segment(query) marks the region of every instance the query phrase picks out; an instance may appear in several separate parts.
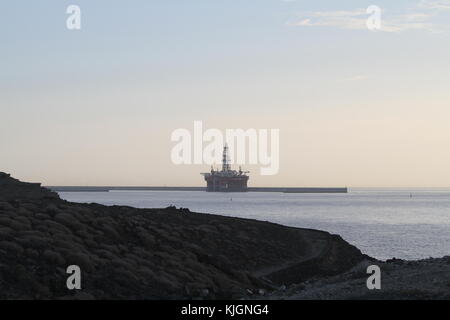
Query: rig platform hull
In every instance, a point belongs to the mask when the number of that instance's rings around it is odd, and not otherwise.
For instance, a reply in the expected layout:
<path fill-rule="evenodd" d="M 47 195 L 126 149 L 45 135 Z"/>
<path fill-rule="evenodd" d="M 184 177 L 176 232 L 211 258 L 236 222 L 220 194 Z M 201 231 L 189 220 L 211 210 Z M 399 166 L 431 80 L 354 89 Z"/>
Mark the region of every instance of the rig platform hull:
<path fill-rule="evenodd" d="M 207 192 L 247 192 L 248 190 L 247 183 L 249 179 L 248 172 L 242 171 L 240 167 L 238 171 L 232 170 L 228 157 L 228 147 L 226 144 L 223 151 L 222 166 L 222 171 L 211 169 L 210 173 L 202 173 L 207 184 Z"/>
<path fill-rule="evenodd" d="M 205 176 L 205 178 L 207 185 L 206 191 L 211 192 L 244 192 L 248 191 L 247 182 L 249 178 L 248 176 L 231 176 L 229 177 L 217 175 L 208 175 L 210 176 Z"/>

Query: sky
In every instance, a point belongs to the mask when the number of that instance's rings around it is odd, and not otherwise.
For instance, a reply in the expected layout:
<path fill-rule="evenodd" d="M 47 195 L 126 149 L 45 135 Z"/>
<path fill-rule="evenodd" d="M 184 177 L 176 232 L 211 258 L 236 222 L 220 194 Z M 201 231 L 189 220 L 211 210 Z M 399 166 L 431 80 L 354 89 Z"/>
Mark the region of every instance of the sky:
<path fill-rule="evenodd" d="M 0 2 L 0 169 L 22 180 L 41 182 L 46 185 L 133 186 L 200 186 L 204 184 L 199 172 L 209 171 L 209 165 L 175 165 L 171 159 L 171 133 L 178 128 L 193 130 L 194 121 L 202 121 L 205 128 L 230 129 L 280 129 L 279 172 L 274 175 L 261 175 L 258 165 L 242 166 L 251 171 L 249 186 L 450 187 L 450 0 L 347 1 L 257 0 L 95 0 L 50 0 L 32 1 L 17 0 Z M 66 26 L 68 5 L 78 5 L 81 10 L 81 30 L 69 30 Z M 381 30 L 367 29 L 366 22 L 370 15 L 365 11 L 371 4 L 381 8 Z"/>

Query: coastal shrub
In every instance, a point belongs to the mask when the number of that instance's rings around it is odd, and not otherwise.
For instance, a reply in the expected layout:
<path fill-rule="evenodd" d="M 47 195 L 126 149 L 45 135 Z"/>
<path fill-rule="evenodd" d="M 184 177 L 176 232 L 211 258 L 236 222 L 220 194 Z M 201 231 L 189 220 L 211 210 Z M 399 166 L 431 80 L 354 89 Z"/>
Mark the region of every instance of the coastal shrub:
<path fill-rule="evenodd" d="M 168 237 L 169 233 L 165 230 L 163 229 L 158 229 L 155 233 L 156 238 L 163 240 L 164 240 Z"/>
<path fill-rule="evenodd" d="M 56 215 L 56 214 L 61 211 L 53 204 L 49 204 L 45 209 L 45 212 L 51 215 L 52 216 Z"/>
<path fill-rule="evenodd" d="M 231 270 L 230 272 L 231 276 L 237 280 L 238 281 L 242 283 L 249 283 L 252 281 L 250 281 L 248 276 L 247 273 L 240 271 L 235 270 Z"/>
<path fill-rule="evenodd" d="M 161 258 L 162 261 L 165 262 L 170 260 L 171 258 L 171 254 L 165 251 L 157 251 L 159 252 L 155 252 L 154 255 L 156 257 Z"/>
<path fill-rule="evenodd" d="M 4 226 L 8 226 L 8 228 L 11 224 L 13 220 L 7 217 L 0 217 L 0 225 Z"/>
<path fill-rule="evenodd" d="M 146 233 L 150 230 L 148 230 L 140 226 L 137 226 L 135 229 L 136 234 L 141 233 Z"/>
<path fill-rule="evenodd" d="M 173 268 L 168 271 L 171 275 L 179 281 L 185 282 L 187 281 L 191 281 L 192 279 L 191 275 L 181 269 L 175 268 L 174 270 Z"/>
<path fill-rule="evenodd" d="M 79 252 L 77 253 L 73 253 L 68 255 L 66 259 L 67 263 L 70 265 L 77 265 L 84 271 L 91 272 L 94 270 L 94 266 L 91 260 L 88 255 L 87 255 L 83 253 Z"/>
<path fill-rule="evenodd" d="M 20 245 L 14 242 L 6 241 L 0 241 L 0 250 L 4 250 L 13 254 L 18 255 L 22 254 L 24 252 L 24 248 Z"/>
<path fill-rule="evenodd" d="M 130 252 L 124 254 L 126 255 L 123 257 L 131 263 L 135 265 L 140 265 L 143 259 L 140 257 L 132 253 L 128 253 Z"/>
<path fill-rule="evenodd" d="M 45 236 L 45 234 L 39 230 L 33 229 L 34 230 L 29 230 L 21 231 L 17 232 L 17 236 L 20 237 L 27 237 L 32 236 L 41 237 Z"/>
<path fill-rule="evenodd" d="M 88 248 L 94 248 L 98 246 L 97 242 L 92 239 L 88 238 L 84 238 L 86 239 L 83 239 L 85 244 Z"/>
<path fill-rule="evenodd" d="M 218 230 L 223 233 L 230 233 L 232 231 L 231 227 L 227 226 L 223 224 L 218 224 L 217 227 Z"/>
<path fill-rule="evenodd" d="M 111 260 L 114 259 L 118 258 L 117 257 L 115 254 L 108 250 L 102 249 L 96 249 L 94 252 L 101 257 Z"/>
<path fill-rule="evenodd" d="M 0 211 L 9 211 L 13 209 L 13 208 L 8 202 L 0 201 Z"/>
<path fill-rule="evenodd" d="M 153 247 L 156 243 L 155 237 L 145 232 L 139 232 L 137 235 L 137 236 L 139 240 L 144 246 Z"/>
<path fill-rule="evenodd" d="M 74 229 L 73 232 L 76 237 L 74 238 L 79 239 L 80 239 L 84 241 L 85 239 L 92 238 L 92 236 L 90 232 L 86 229 L 76 228 L 78 229 Z"/>
<path fill-rule="evenodd" d="M 151 270 L 155 271 L 156 267 L 155 261 L 152 260 L 151 257 L 145 257 L 140 261 L 139 265 L 143 267 L 148 268 Z"/>
<path fill-rule="evenodd" d="M 21 206 L 26 209 L 30 212 L 34 214 L 35 214 L 39 211 L 39 207 L 38 204 L 30 202 L 25 202 L 27 203 L 23 203 Z"/>
<path fill-rule="evenodd" d="M 197 261 L 197 256 L 193 253 L 189 251 L 186 251 L 183 246 L 181 253 L 182 251 L 182 258 L 184 262 L 184 260 L 188 260 L 190 259 L 196 261 Z"/>
<path fill-rule="evenodd" d="M 110 262 L 113 267 L 125 269 L 133 269 L 135 266 L 126 259 L 125 259 L 122 257 L 116 257 L 116 258 L 111 260 Z"/>
<path fill-rule="evenodd" d="M 75 209 L 76 210 L 78 214 L 82 215 L 87 221 L 92 222 L 93 220 L 97 215 L 93 215 L 96 211 L 91 209 L 91 208 L 81 205 L 77 205 Z M 98 213 L 100 213 L 99 211 Z"/>
<path fill-rule="evenodd" d="M 70 236 L 56 235 L 58 236 L 53 237 L 51 242 L 52 244 L 52 246 L 60 248 L 67 248 L 69 249 L 73 247 L 73 241 L 72 241 Z"/>
<path fill-rule="evenodd" d="M 33 229 L 40 232 L 46 236 L 49 236 L 50 234 L 48 228 L 43 224 L 34 224 L 34 225 Z"/>
<path fill-rule="evenodd" d="M 136 230 L 144 232 L 153 233 L 151 234 L 156 234 L 158 230 L 157 226 L 156 226 L 153 224 L 148 224 L 145 228 L 141 227 L 137 227 Z"/>
<path fill-rule="evenodd" d="M 75 232 L 81 232 L 81 230 L 85 230 L 86 226 L 78 221 L 76 218 L 71 215 L 63 213 L 58 213 L 54 218 L 55 221 L 65 226 L 71 230 Z"/>
<path fill-rule="evenodd" d="M 117 246 L 121 253 L 126 252 L 124 253 L 128 253 L 129 249 L 128 247 L 124 245 L 119 242 L 117 245 Z"/>
<path fill-rule="evenodd" d="M 23 293 L 21 296 L 22 299 L 29 299 L 36 298 L 40 295 L 46 290 L 41 290 L 41 285 L 37 279 L 34 276 L 30 268 L 26 268 L 26 267 L 20 264 L 14 264 L 9 268 L 4 270 L 5 274 L 5 278 L 14 283 L 14 287 L 23 289 Z"/>
<path fill-rule="evenodd" d="M 140 266 L 138 270 L 137 271 L 141 276 L 149 282 L 154 281 L 155 278 L 157 278 L 156 274 L 149 268 L 141 266 Z"/>
<path fill-rule="evenodd" d="M 44 251 L 43 256 L 49 262 L 52 264 L 61 266 L 65 265 L 65 259 L 58 253 L 54 251 L 48 249 Z"/>
<path fill-rule="evenodd" d="M 70 229 L 63 225 L 55 221 L 51 220 L 46 220 L 45 223 L 49 229 L 52 234 L 60 233 L 67 234 L 71 234 L 72 232 Z"/>
<path fill-rule="evenodd" d="M 21 223 L 26 225 L 31 226 L 31 220 L 24 216 L 16 216 L 15 219 L 15 221 L 17 221 Z"/>
<path fill-rule="evenodd" d="M 91 224 L 94 219 L 94 216 L 89 217 L 78 212 L 78 210 L 74 209 L 64 209 L 66 210 L 61 210 L 66 213 L 74 219 L 75 221 L 85 223 L 89 223 Z"/>
<path fill-rule="evenodd" d="M 116 240 L 120 238 L 120 236 L 118 232 L 112 227 L 110 226 L 105 225 L 101 227 L 104 231 L 106 236 L 114 240 Z"/>
<path fill-rule="evenodd" d="M 182 265 L 182 259 L 178 259 L 180 258 L 173 255 L 172 254 L 171 258 L 164 261 L 164 265 L 166 268 L 177 269 L 181 267 Z"/>
<path fill-rule="evenodd" d="M 0 239 L 8 239 L 12 237 L 15 233 L 16 232 L 12 229 L 8 227 L 5 227 L 1 226 L 0 229 Z"/>
<path fill-rule="evenodd" d="M 47 214 L 43 213 L 42 213 L 36 213 L 34 216 L 34 218 L 41 220 L 45 220 L 43 221 L 48 220 L 52 218 Z"/>
<path fill-rule="evenodd" d="M 227 289 L 230 288 L 231 284 L 231 282 L 229 278 L 223 274 L 221 273 L 216 273 L 212 278 L 212 280 L 216 286 L 223 289 Z"/>
<path fill-rule="evenodd" d="M 100 227 L 109 226 L 109 227 L 114 226 L 117 224 L 111 217 L 98 217 L 94 220 L 93 225 Z"/>
<path fill-rule="evenodd" d="M 38 251 L 34 249 L 30 248 L 26 248 L 24 253 L 27 257 L 32 258 L 38 258 L 40 255 Z"/>
<path fill-rule="evenodd" d="M 19 242 L 24 248 L 45 249 L 49 247 L 51 239 L 45 237 L 33 236 L 26 236 L 21 238 L 17 238 L 17 242 Z"/>
<path fill-rule="evenodd" d="M 162 273 L 158 274 L 157 282 L 164 287 L 170 292 L 175 292 L 179 290 L 183 287 L 182 284 L 168 274 L 164 272 L 160 272 Z"/>
<path fill-rule="evenodd" d="M 171 245 L 180 246 L 181 244 L 180 238 L 177 237 L 172 234 L 168 234 L 164 240 L 166 243 L 170 243 Z"/>
<path fill-rule="evenodd" d="M 203 264 L 196 261 L 190 260 L 185 260 L 184 263 L 186 270 L 190 270 L 188 269 L 194 270 L 199 274 L 206 274 L 208 273 L 208 269 L 206 265 Z"/>
<path fill-rule="evenodd" d="M 15 230 L 18 231 L 23 231 L 32 229 L 30 224 L 25 224 L 19 221 L 13 221 L 10 223 L 10 227 Z"/>
<path fill-rule="evenodd" d="M 72 214 L 61 212 L 59 213 L 58 213 L 54 216 L 54 220 L 60 223 L 65 225 L 65 223 L 77 223 L 78 221 L 74 215 Z"/>
<path fill-rule="evenodd" d="M 203 249 L 199 246 L 193 243 L 185 243 L 185 247 L 186 251 L 188 251 L 197 256 L 199 254 L 203 254 Z"/>
<path fill-rule="evenodd" d="M 200 225 L 194 228 L 198 230 L 207 233 L 217 233 L 217 230 L 215 226 L 213 225 Z"/>
<path fill-rule="evenodd" d="M 23 207 L 18 207 L 20 208 L 16 209 L 15 214 L 16 212 L 16 216 L 20 217 L 22 216 L 26 217 L 27 216 L 31 216 L 32 213 L 30 211 Z"/>
<path fill-rule="evenodd" d="M 14 212 L 14 208 L 13 210 L 9 211 L 11 210 L 1 212 L 0 210 L 0 217 L 4 217 L 10 219 L 15 219 L 16 215 L 15 210 Z"/>
<path fill-rule="evenodd" d="M 152 251 L 145 248 L 137 247 L 138 246 L 134 247 L 130 250 L 132 252 L 142 260 L 144 265 L 153 264 L 152 261 L 153 255 Z"/>
<path fill-rule="evenodd" d="M 195 282 L 188 282 L 190 283 L 186 283 L 185 288 L 186 293 L 192 297 L 197 297 L 201 295 L 203 291 L 207 288 L 207 286 L 201 283 Z"/>
<path fill-rule="evenodd" d="M 108 244 L 104 243 L 101 242 L 103 241 L 99 241 L 99 248 L 106 250 L 116 255 L 120 255 L 120 251 L 118 247 L 115 245 Z"/>
<path fill-rule="evenodd" d="M 214 272 L 210 272 L 212 273 L 198 274 L 196 274 L 196 276 L 192 278 L 195 279 L 197 283 L 198 283 L 204 288 L 212 288 L 216 287 L 215 282 L 214 284 L 213 278 Z"/>

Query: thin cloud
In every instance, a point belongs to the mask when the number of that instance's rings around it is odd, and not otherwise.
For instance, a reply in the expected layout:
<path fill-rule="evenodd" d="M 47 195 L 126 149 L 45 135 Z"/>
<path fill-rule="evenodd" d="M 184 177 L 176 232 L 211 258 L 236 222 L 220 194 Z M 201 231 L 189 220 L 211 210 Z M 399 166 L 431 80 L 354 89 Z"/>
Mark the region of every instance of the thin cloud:
<path fill-rule="evenodd" d="M 444 10 L 450 10 L 450 0 L 422 0 L 419 5 L 419 7 L 427 9 Z"/>
<path fill-rule="evenodd" d="M 450 12 L 450 0 L 423 0 L 414 8 L 403 14 L 392 15 L 388 15 L 382 12 L 381 21 L 381 29 L 378 31 L 397 33 L 412 30 L 422 30 L 434 33 L 439 33 L 448 29 L 448 25 L 442 23 L 440 24 L 433 22 L 433 18 L 441 12 L 447 10 Z M 296 20 L 287 22 L 287 26 L 306 27 L 331 27 L 350 30 L 367 30 L 367 21 L 370 15 L 362 8 L 346 11 L 322 11 L 308 12 L 300 14 Z"/>
<path fill-rule="evenodd" d="M 368 79 L 368 76 L 364 75 L 357 75 L 343 79 L 346 81 L 360 81 Z"/>
<path fill-rule="evenodd" d="M 365 29 L 366 25 L 367 15 L 365 10 L 361 9 L 359 9 L 352 11 L 324 11 L 310 12 L 303 15 L 299 20 L 286 23 L 290 26 L 315 27 L 338 27 L 344 29 L 351 29 L 356 30 Z"/>

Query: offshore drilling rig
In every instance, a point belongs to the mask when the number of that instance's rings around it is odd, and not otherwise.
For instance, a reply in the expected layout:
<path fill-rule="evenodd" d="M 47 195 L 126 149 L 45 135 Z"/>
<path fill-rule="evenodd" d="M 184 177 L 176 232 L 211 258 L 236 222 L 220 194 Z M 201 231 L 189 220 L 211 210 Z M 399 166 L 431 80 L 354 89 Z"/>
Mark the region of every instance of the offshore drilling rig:
<path fill-rule="evenodd" d="M 211 167 L 211 173 L 202 173 L 207 184 L 207 192 L 247 192 L 247 183 L 249 178 L 248 171 L 242 171 L 240 166 L 239 171 L 231 170 L 231 167 L 228 156 L 228 147 L 226 144 L 223 151 L 222 166 L 222 171 L 215 170 Z"/>

